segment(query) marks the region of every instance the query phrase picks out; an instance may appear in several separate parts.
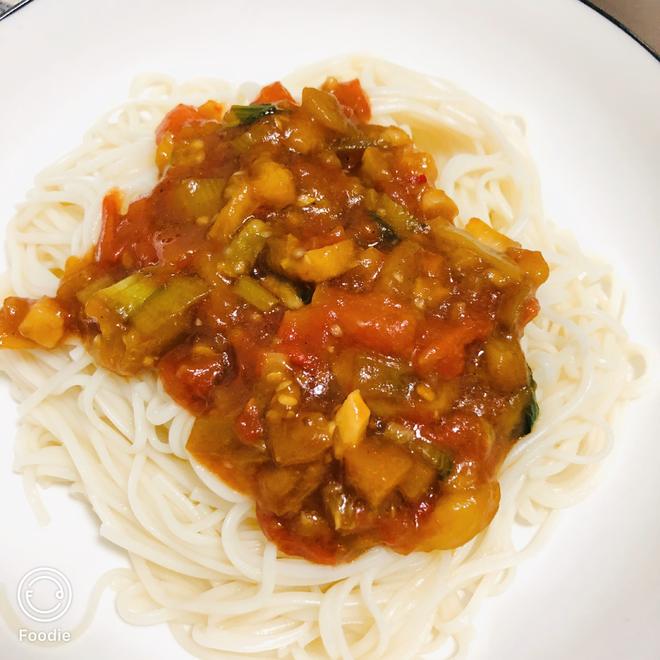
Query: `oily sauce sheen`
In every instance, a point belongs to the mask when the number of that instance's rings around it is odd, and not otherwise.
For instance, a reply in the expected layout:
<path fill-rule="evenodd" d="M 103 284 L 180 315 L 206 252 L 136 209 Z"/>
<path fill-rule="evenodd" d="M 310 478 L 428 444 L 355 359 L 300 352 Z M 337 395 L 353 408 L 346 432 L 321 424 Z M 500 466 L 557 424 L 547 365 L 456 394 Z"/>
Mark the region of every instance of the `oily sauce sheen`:
<path fill-rule="evenodd" d="M 326 565 L 351 559 L 377 544 L 402 552 L 459 547 L 488 525 L 500 504 L 496 470 L 515 440 L 529 431 L 538 413 L 532 376 L 518 342 L 524 327 L 539 311 L 534 292 L 549 274 L 544 260 L 475 218 L 462 230 L 453 225 L 458 210 L 452 200 L 432 184 L 438 175 L 431 155 L 418 150 L 402 129 L 370 124 L 370 103 L 359 82 L 328 79 L 321 89 L 305 88 L 299 105 L 279 82 L 265 87 L 252 105 L 225 108 L 212 100 L 197 108 L 180 104 L 167 115 L 156 131 L 156 161 L 161 177 L 151 194 L 126 206 L 119 191 L 110 191 L 104 200 L 101 236 L 90 255 L 68 259 L 56 296 L 30 301 L 11 296 L 0 311 L 0 344 L 7 348 L 54 348 L 72 336 L 79 336 L 100 365 L 129 377 L 144 369 L 156 370 L 170 396 L 197 416 L 187 447 L 192 457 L 233 487 L 254 497 L 262 531 L 284 552 Z"/>

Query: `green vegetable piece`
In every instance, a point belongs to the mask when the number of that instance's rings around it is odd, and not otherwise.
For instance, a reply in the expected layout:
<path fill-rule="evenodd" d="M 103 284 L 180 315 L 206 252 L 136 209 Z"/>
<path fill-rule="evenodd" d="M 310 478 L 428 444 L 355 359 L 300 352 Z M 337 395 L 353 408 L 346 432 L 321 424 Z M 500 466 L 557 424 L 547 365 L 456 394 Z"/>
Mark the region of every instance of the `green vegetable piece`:
<path fill-rule="evenodd" d="M 225 255 L 220 265 L 221 272 L 230 277 L 235 277 L 245 274 L 251 269 L 264 246 L 267 238 L 272 234 L 266 223 L 258 219 L 254 219 L 245 224 L 232 240 L 225 250 Z"/>
<path fill-rule="evenodd" d="M 526 435 L 531 432 L 538 417 L 540 411 L 535 392 L 537 387 L 530 368 L 529 373 L 530 382 L 529 386 L 530 398 L 529 402 L 525 408 L 523 413 L 522 428 L 521 435 Z"/>
<path fill-rule="evenodd" d="M 427 224 L 416 218 L 411 214 L 400 204 L 396 202 L 386 194 L 371 189 L 367 191 L 365 199 L 367 208 L 372 218 L 378 217 L 378 221 L 386 226 L 394 233 L 397 238 L 401 238 L 425 234 L 429 232 L 430 228 Z"/>
<path fill-rule="evenodd" d="M 151 276 L 141 273 L 134 273 L 107 288 L 102 289 L 91 296 L 87 303 L 92 310 L 100 304 L 104 305 L 126 320 L 147 301 L 158 288 L 158 284 Z"/>
<path fill-rule="evenodd" d="M 84 305 L 93 295 L 101 290 L 111 286 L 113 283 L 112 277 L 108 275 L 104 275 L 99 278 L 91 281 L 88 285 L 76 292 L 76 297 L 79 302 Z"/>
<path fill-rule="evenodd" d="M 160 333 L 188 310 L 194 304 L 206 295 L 208 291 L 208 285 L 198 277 L 192 276 L 176 276 L 157 292 L 153 294 L 132 317 L 133 327 L 143 336 L 152 337 Z"/>
<path fill-rule="evenodd" d="M 369 216 L 378 224 L 381 236 L 381 241 L 386 244 L 393 246 L 400 242 L 397 235 L 387 223 L 375 211 L 370 211 Z"/>
<path fill-rule="evenodd" d="M 256 280 L 250 277 L 244 277 L 239 278 L 234 284 L 233 289 L 236 294 L 247 302 L 263 312 L 268 311 L 278 304 L 278 299 Z"/>
<path fill-rule="evenodd" d="M 442 480 L 446 479 L 452 471 L 454 461 L 450 453 L 443 449 L 438 447 L 432 443 L 421 440 L 416 441 L 418 442 L 413 443 L 412 448 L 414 452 L 423 457 L 433 464 L 438 474 L 438 478 Z"/>
<path fill-rule="evenodd" d="M 268 275 L 262 279 L 263 286 L 276 296 L 287 308 L 293 310 L 301 308 L 305 303 L 298 293 L 297 289 L 289 282 L 273 275 Z"/>
<path fill-rule="evenodd" d="M 237 120 L 239 125 L 248 125 L 267 116 L 277 113 L 280 110 L 273 104 L 268 103 L 266 104 L 238 105 L 231 106 L 230 111 Z"/>
<path fill-rule="evenodd" d="M 189 219 L 205 216 L 211 216 L 221 209 L 223 202 L 223 193 L 226 181 L 220 178 L 186 178 L 177 182 L 168 193 L 168 202 L 175 213 L 182 218 Z"/>

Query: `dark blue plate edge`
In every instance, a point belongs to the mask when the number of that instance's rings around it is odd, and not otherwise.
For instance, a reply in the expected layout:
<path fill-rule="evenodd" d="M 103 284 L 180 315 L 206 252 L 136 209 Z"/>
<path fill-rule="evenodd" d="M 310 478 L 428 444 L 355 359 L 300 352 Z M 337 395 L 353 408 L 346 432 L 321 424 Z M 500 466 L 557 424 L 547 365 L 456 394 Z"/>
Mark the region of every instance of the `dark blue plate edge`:
<path fill-rule="evenodd" d="M 4 20 L 12 14 L 16 12 L 23 7 L 33 1 L 31 0 L 23 0 L 14 6 L 9 8 L 6 12 L 0 15 L 0 21 Z"/>
<path fill-rule="evenodd" d="M 660 61 L 660 55 L 647 43 L 615 17 L 611 15 L 603 9 L 597 6 L 589 0 L 577 0 L 611 22 L 633 39 L 648 52 L 658 61 Z"/>

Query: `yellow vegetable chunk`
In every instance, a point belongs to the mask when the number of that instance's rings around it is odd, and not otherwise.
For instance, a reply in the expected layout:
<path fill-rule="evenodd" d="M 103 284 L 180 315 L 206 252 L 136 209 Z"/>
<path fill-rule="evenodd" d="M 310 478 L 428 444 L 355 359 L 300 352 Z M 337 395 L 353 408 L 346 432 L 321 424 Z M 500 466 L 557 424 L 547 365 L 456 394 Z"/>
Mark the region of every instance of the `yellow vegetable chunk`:
<path fill-rule="evenodd" d="M 445 222 L 436 222 L 431 225 L 431 232 L 436 244 L 445 248 L 449 246 L 469 251 L 496 270 L 505 282 L 520 282 L 523 275 L 521 268 L 511 258 L 492 248 L 485 243 L 468 232 Z"/>
<path fill-rule="evenodd" d="M 287 282 L 273 275 L 266 275 L 261 281 L 263 286 L 276 296 L 288 309 L 294 310 L 303 307 L 304 303 L 293 286 Z"/>
<path fill-rule="evenodd" d="M 507 255 L 517 263 L 527 277 L 529 277 L 535 286 L 539 286 L 547 280 L 549 276 L 549 267 L 543 256 L 540 252 L 513 247 L 507 251 Z"/>
<path fill-rule="evenodd" d="M 467 232 L 490 248 L 500 251 L 504 251 L 510 247 L 519 247 L 520 244 L 514 241 L 503 234 L 497 231 L 481 220 L 477 218 L 471 218 L 468 222 L 465 228 Z"/>
<path fill-rule="evenodd" d="M 255 164 L 254 169 L 255 176 L 252 181 L 253 194 L 263 203 L 279 210 L 290 204 L 294 203 L 296 199 L 296 190 L 292 173 L 284 165 L 271 161 L 262 161 Z"/>
<path fill-rule="evenodd" d="M 438 472 L 435 468 L 425 461 L 417 460 L 408 472 L 399 487 L 399 489 L 405 498 L 410 502 L 415 503 L 419 502 L 437 478 Z"/>
<path fill-rule="evenodd" d="M 344 113 L 341 109 L 337 100 L 332 94 L 321 90 L 309 87 L 305 87 L 302 92 L 301 105 L 302 109 L 314 120 L 329 129 L 342 134 L 347 134 L 352 132 L 351 124 Z"/>
<path fill-rule="evenodd" d="M 53 349 L 63 337 L 65 328 L 64 313 L 59 304 L 51 298 L 43 297 L 32 306 L 20 325 L 18 329 L 22 336 L 33 341 L 43 347 Z"/>
<path fill-rule="evenodd" d="M 257 204 L 252 195 L 252 190 L 244 172 L 240 171 L 232 175 L 224 191 L 224 196 L 227 201 L 220 211 L 214 217 L 214 222 L 209 231 L 209 237 L 216 240 L 227 240 L 241 226 L 244 221 L 255 209 Z"/>
<path fill-rule="evenodd" d="M 518 342 L 512 340 L 508 341 L 502 338 L 492 337 L 486 342 L 485 352 L 486 366 L 494 386 L 501 392 L 512 392 L 526 385 L 528 378 L 527 364 L 523 353 Z"/>
<path fill-rule="evenodd" d="M 161 175 L 166 168 L 170 164 L 173 152 L 174 142 L 174 137 L 171 132 L 167 132 L 161 139 L 157 146 L 156 155 L 156 164 L 159 170 Z"/>
<path fill-rule="evenodd" d="M 480 532 L 489 524 L 497 511 L 500 499 L 500 490 L 498 482 L 489 482 L 473 488 L 448 492 L 442 495 L 422 529 L 422 533 L 425 538 L 418 545 L 412 544 L 418 550 L 426 551 L 457 548 L 466 543 Z"/>
<path fill-rule="evenodd" d="M 443 191 L 439 189 L 431 188 L 424 192 L 421 201 L 421 206 L 425 217 L 431 219 L 431 218 L 442 217 L 452 222 L 458 214 L 458 208 L 451 198 Z"/>
<path fill-rule="evenodd" d="M 388 495 L 392 493 L 403 480 L 413 464 L 413 458 L 402 448 L 371 438 L 361 443 L 356 447 L 347 449 L 344 456 L 344 463 L 348 482 L 374 507 L 378 507 Z"/>
<path fill-rule="evenodd" d="M 277 464 L 287 466 L 308 463 L 312 461 L 319 460 L 331 445 L 331 435 L 329 422 L 322 413 L 311 412 L 303 413 L 295 418 L 281 420 L 268 426 L 268 446 Z"/>
<path fill-rule="evenodd" d="M 359 390 L 354 390 L 348 395 L 335 415 L 336 429 L 338 441 L 335 445 L 335 454 L 339 456 L 343 454 L 344 450 L 356 446 L 364 440 L 370 416 L 370 410 L 362 398 Z"/>
<path fill-rule="evenodd" d="M 295 251 L 296 241 L 286 241 L 284 250 L 279 246 L 275 246 L 271 251 L 273 265 L 290 277 L 310 282 L 322 282 L 334 278 L 355 267 L 357 260 L 357 249 L 354 242 L 348 239 L 330 245 L 307 251 L 298 258 Z"/>

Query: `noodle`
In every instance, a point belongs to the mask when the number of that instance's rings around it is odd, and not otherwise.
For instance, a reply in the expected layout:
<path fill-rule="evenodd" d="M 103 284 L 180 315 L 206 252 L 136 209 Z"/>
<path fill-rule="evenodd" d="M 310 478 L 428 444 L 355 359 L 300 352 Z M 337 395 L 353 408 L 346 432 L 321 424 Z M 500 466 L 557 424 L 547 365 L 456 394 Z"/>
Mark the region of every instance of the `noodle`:
<path fill-rule="evenodd" d="M 176 641 L 199 658 L 267 657 L 410 658 L 426 652 L 465 653 L 471 634 L 469 619 L 482 600 L 506 587 L 515 566 L 532 553 L 549 528 L 553 510 L 574 504 L 588 489 L 594 469 L 608 453 L 613 440 L 610 424 L 616 408 L 640 392 L 644 380 L 632 365 L 644 362 L 642 350 L 630 344 L 619 322 L 624 298 L 608 267 L 585 256 L 571 238 L 543 217 L 538 179 L 525 146 L 519 120 L 502 117 L 452 85 L 376 60 L 350 56 L 299 72 L 283 82 L 297 93 L 303 84 L 318 84 L 329 74 L 345 79 L 359 77 L 371 100 L 375 123 L 396 123 L 413 134 L 418 147 L 435 155 L 440 173 L 438 184 L 460 207 L 459 225 L 476 215 L 543 254 L 551 266 L 551 277 L 539 293 L 542 313 L 527 329 L 523 346 L 536 379 L 541 413 L 533 433 L 514 446 L 501 469 L 502 500 L 496 517 L 486 530 L 458 550 L 401 555 L 376 547 L 348 565 L 322 566 L 279 555 L 259 530 L 251 499 L 230 489 L 202 467 L 188 462 L 185 445 L 194 418 L 171 401 L 152 373 L 127 379 L 96 367 L 82 347 L 73 343 L 56 351 L 0 351 L 0 369 L 9 376 L 13 395 L 21 405 L 14 468 L 23 474 L 30 500 L 36 497 L 35 485 L 61 481 L 87 497 L 100 522 L 100 535 L 127 551 L 133 568 L 117 581 L 117 610 L 126 621 L 140 625 L 168 622 Z M 165 112 L 179 102 L 199 104 L 212 97 L 225 103 L 250 101 L 256 89 L 249 85 L 236 90 L 217 80 L 197 80 L 179 86 L 164 76 L 140 76 L 131 87 L 131 101 L 105 116 L 85 137 L 79 148 L 40 174 L 7 231 L 10 287 L 17 295 L 33 297 L 56 292 L 54 269 L 62 269 L 67 256 L 88 250 L 98 235 L 101 198 L 110 187 L 120 187 L 132 200 L 156 184 L 153 131 Z"/>

